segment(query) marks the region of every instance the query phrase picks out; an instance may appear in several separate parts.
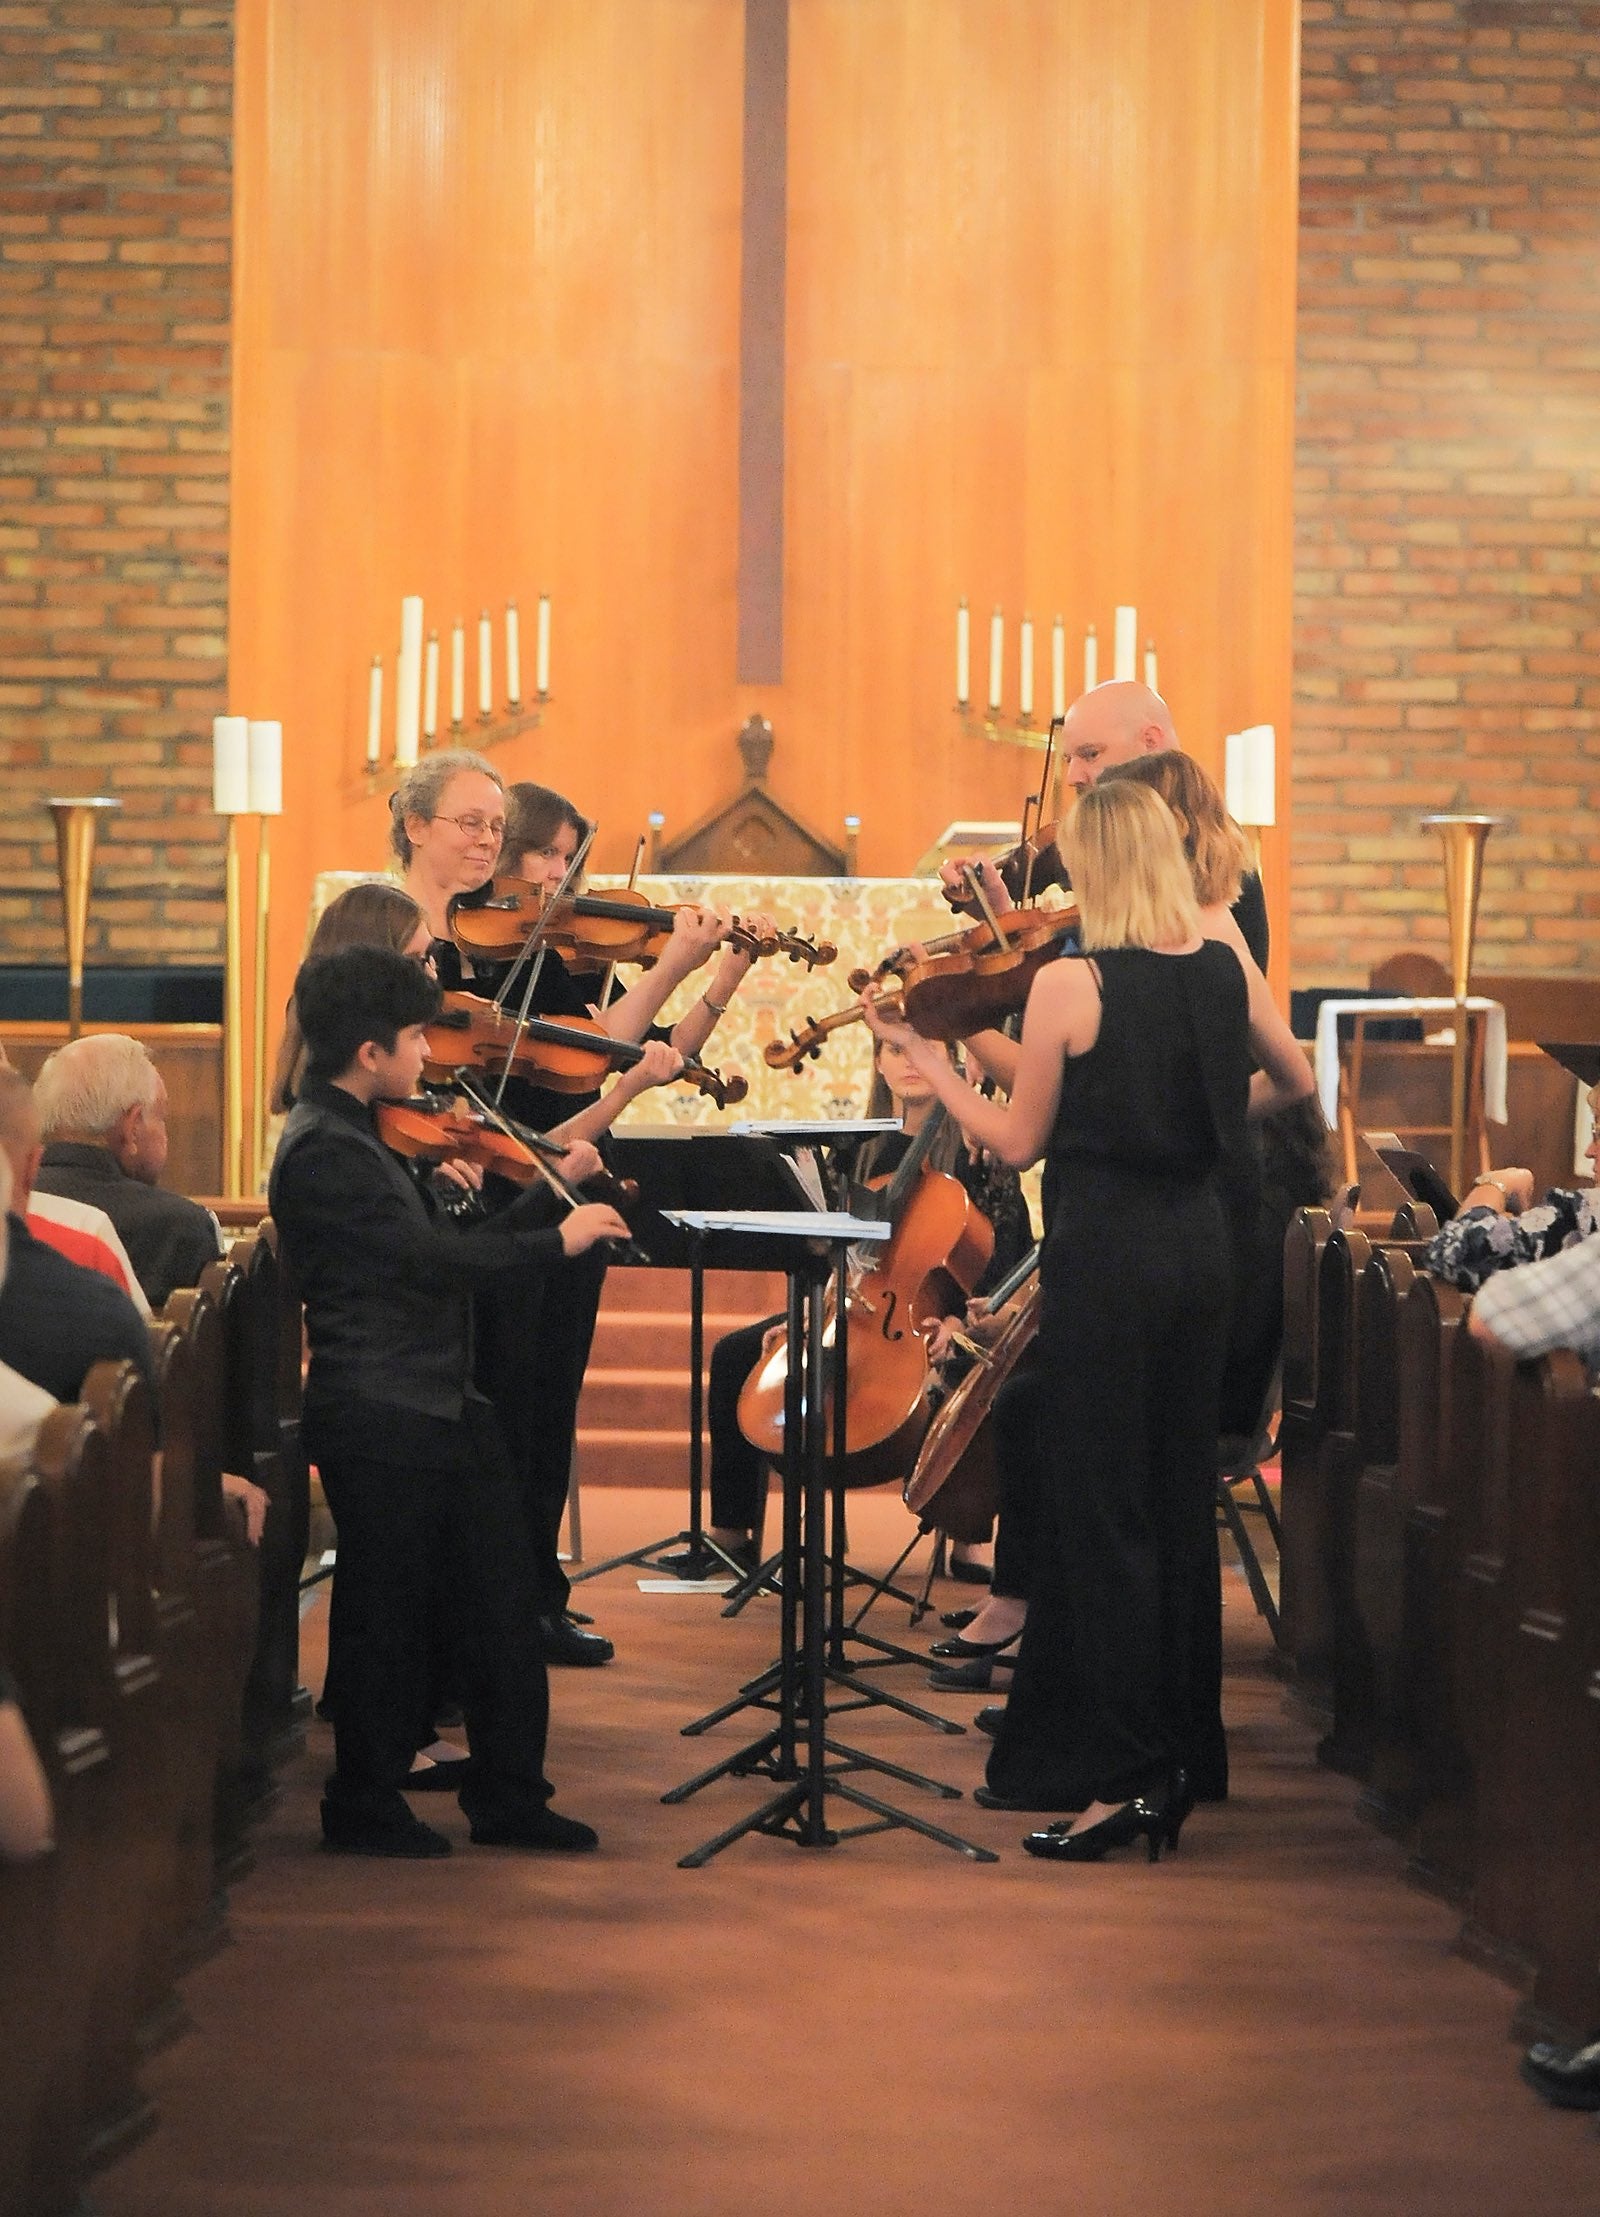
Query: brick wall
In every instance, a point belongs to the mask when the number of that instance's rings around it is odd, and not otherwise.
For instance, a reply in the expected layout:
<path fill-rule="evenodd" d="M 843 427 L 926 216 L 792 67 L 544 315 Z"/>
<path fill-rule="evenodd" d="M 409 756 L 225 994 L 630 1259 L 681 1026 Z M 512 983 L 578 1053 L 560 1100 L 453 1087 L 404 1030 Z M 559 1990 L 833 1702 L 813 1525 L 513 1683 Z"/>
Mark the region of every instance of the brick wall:
<path fill-rule="evenodd" d="M 102 845 L 91 915 L 90 960 L 214 960 L 221 950 L 221 854 L 209 793 L 209 718 L 225 707 L 231 218 L 232 0 L 179 6 L 140 0 L 0 0 L 0 948 L 0 961 L 64 959 L 52 830 L 40 797 L 55 790 L 114 790 L 123 804 Z"/>
<path fill-rule="evenodd" d="M 1293 955 L 1296 983 L 1350 983 L 1403 943 L 1443 946 L 1442 882 L 1437 841 L 1414 828 L 1424 810 L 1460 800 L 1510 817 L 1491 837 L 1477 946 L 1484 967 L 1600 972 L 1600 604 L 1600 7 L 1575 0 L 1304 0 L 1299 345 Z"/>

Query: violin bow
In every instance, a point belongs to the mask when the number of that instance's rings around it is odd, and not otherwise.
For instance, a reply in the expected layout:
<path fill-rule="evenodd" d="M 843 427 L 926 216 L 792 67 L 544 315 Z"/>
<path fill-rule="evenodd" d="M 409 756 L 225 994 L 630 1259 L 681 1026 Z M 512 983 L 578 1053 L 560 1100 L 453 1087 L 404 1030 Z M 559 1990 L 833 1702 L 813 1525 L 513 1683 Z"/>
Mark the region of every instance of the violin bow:
<path fill-rule="evenodd" d="M 1042 772 L 1037 798 L 1034 804 L 1036 832 L 1042 829 L 1052 773 L 1057 734 L 1064 724 L 1065 716 L 1053 716 L 1049 724 Z M 1028 814 L 1025 802 L 1023 822 L 1023 844 L 1026 857 L 1021 905 L 1026 906 L 1030 902 L 1033 874 L 1038 852 L 1028 842 L 1027 826 Z"/>
<path fill-rule="evenodd" d="M 517 1048 L 520 1044 L 529 1018 L 532 996 L 542 971 L 547 952 L 546 938 L 557 904 L 580 872 L 598 829 L 596 822 L 590 828 L 574 853 L 555 894 L 549 897 L 496 997 L 495 1008 L 501 1011 L 519 965 L 526 962 L 529 971 L 515 1025 L 495 1092 L 495 1104 L 497 1111 L 503 1098 Z"/>
<path fill-rule="evenodd" d="M 598 1000 L 596 1013 L 601 1016 L 611 1000 L 618 964 L 614 957 L 607 966 Z M 646 844 L 646 835 L 640 834 L 637 841 L 634 858 L 627 878 L 627 890 L 635 890 Z"/>
<path fill-rule="evenodd" d="M 470 1072 L 464 1070 L 456 1075 L 459 1086 L 490 1122 L 506 1136 L 517 1140 L 529 1149 L 547 1186 L 572 1210 L 584 1205 L 582 1194 L 547 1157 L 561 1155 L 564 1151 L 556 1142 L 507 1116 L 477 1083 Z M 645 1252 L 631 1236 L 627 1243 L 611 1242 L 622 1258 L 635 1261 L 649 1261 Z"/>

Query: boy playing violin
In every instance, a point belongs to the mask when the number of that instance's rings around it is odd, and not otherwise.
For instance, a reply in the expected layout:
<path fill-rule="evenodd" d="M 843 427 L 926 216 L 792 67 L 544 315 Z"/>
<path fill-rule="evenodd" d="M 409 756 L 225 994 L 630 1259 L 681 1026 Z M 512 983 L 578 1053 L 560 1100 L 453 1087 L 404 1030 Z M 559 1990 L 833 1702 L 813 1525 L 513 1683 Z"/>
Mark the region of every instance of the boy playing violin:
<path fill-rule="evenodd" d="M 416 962 L 386 949 L 356 945 L 302 967 L 294 998 L 307 1049 L 307 1073 L 275 1157 L 268 1193 L 286 1264 L 305 1304 L 310 1353 L 303 1428 L 339 1530 L 331 1609 L 328 1682 L 336 1760 L 322 1803 L 323 1844 L 335 1852 L 410 1858 L 444 1856 L 450 1841 L 413 1816 L 402 1796 L 428 1701 L 428 1623 L 440 1610 L 462 1627 L 462 1686 L 472 1764 L 459 1797 L 475 1843 L 572 1851 L 596 1846 L 593 1829 L 550 1811 L 543 1765 L 549 1703 L 545 1667 L 524 1603 L 529 1579 L 519 1502 L 492 1410 L 471 1384 L 470 1293 L 499 1274 L 628 1236 L 625 1222 L 609 1205 L 582 1205 L 553 1225 L 549 1195 L 534 1187 L 489 1221 L 462 1229 L 378 1134 L 376 1105 L 413 1094 L 422 1073 L 424 1025 L 438 1012 L 439 990 Z M 477 1187 L 481 1173 L 463 1162 L 437 1174 L 458 1186 Z M 567 1174 L 580 1180 L 592 1165 L 592 1149 L 567 1156 Z"/>

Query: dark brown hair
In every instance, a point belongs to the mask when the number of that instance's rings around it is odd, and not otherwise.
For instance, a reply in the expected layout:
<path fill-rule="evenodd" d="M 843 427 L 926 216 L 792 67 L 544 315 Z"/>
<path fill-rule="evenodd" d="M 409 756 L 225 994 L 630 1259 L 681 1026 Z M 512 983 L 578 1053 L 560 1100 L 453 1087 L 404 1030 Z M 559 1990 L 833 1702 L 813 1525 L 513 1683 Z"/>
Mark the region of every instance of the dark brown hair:
<path fill-rule="evenodd" d="M 355 945 L 375 947 L 403 954 L 425 920 L 421 907 L 402 887 L 378 879 L 351 886 L 328 905 L 317 922 L 307 946 L 305 960 L 319 959 Z M 293 1106 L 305 1071 L 306 1051 L 295 1002 L 291 996 L 272 1080 L 268 1103 L 273 1114 L 282 1114 Z"/>
<path fill-rule="evenodd" d="M 566 797 L 553 789 L 528 781 L 520 781 L 507 788 L 507 826 L 497 867 L 503 872 L 515 875 L 527 853 L 547 847 L 563 827 L 570 828 L 580 846 L 591 830 L 591 824 Z"/>

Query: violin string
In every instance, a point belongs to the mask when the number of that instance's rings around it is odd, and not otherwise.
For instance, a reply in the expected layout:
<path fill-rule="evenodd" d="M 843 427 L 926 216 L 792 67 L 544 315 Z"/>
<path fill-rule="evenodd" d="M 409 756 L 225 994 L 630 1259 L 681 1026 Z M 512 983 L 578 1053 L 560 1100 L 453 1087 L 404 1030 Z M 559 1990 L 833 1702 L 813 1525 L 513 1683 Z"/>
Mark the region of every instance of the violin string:
<path fill-rule="evenodd" d="M 596 1011 L 603 1022 L 604 1011 L 610 1004 L 618 966 L 617 958 L 613 957 L 606 969 Z M 635 890 L 646 843 L 645 834 L 640 834 L 637 840 L 634 858 L 627 880 L 627 890 Z"/>
<path fill-rule="evenodd" d="M 533 994 L 542 971 L 548 950 L 546 940 L 558 903 L 581 870 L 599 827 L 597 821 L 590 828 L 574 852 L 555 894 L 547 898 L 517 960 L 529 964 L 529 974 L 495 1093 L 496 1108 L 502 1102 L 514 1061 L 528 1022 Z M 499 1009 L 515 975 L 515 963 L 495 1004 Z"/>

